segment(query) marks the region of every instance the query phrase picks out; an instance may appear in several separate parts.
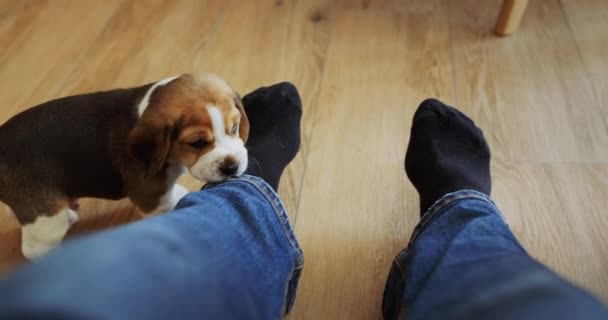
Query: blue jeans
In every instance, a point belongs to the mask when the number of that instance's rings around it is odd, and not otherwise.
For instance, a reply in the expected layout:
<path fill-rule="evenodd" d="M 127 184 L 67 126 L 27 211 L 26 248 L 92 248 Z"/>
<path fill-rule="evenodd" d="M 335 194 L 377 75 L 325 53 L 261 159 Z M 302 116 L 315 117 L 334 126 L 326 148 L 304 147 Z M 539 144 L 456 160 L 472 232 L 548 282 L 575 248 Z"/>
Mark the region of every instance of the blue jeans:
<path fill-rule="evenodd" d="M 564 280 L 530 257 L 512 234 L 501 213 L 487 195 L 471 190 L 463 190 L 446 195 L 437 201 L 424 215 L 416 228 L 406 249 L 395 258 L 386 285 L 383 299 L 382 310 L 385 319 L 535 319 L 608 319 L 608 311 L 592 296 Z"/>
<path fill-rule="evenodd" d="M 72 241 L 35 263 L 25 266 L 0 283 L 0 319 L 124 319 L 135 320 L 166 319 L 279 319 L 292 306 L 303 261 L 302 253 L 289 224 L 284 208 L 274 191 L 261 179 L 250 176 L 241 177 L 188 195 L 180 201 L 175 211 Z"/>
<path fill-rule="evenodd" d="M 25 266 L 0 282 L 0 319 L 278 319 L 289 310 L 293 303 L 303 258 L 280 201 L 271 188 L 258 178 L 244 176 L 189 195 L 182 200 L 174 212 L 71 241 L 38 262 Z M 557 319 L 561 316 L 582 319 L 606 315 L 600 304 L 588 295 L 567 283 L 527 256 L 508 229 L 492 202 L 483 195 L 470 191 L 463 191 L 444 197 L 424 216 L 407 250 L 398 256 L 390 273 L 382 309 L 387 319 L 406 314 L 410 319 L 498 319 L 502 317 L 513 319 Z"/>

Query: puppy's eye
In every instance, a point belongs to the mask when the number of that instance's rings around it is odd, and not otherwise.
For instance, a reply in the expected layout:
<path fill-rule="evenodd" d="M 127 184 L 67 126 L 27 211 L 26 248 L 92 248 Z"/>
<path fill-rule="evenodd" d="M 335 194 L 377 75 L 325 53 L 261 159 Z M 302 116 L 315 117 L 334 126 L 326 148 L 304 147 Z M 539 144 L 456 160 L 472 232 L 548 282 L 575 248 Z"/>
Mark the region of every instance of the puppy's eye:
<path fill-rule="evenodd" d="M 202 149 L 208 144 L 202 139 L 198 139 L 194 141 L 189 143 L 190 146 L 196 149 Z"/>
<path fill-rule="evenodd" d="M 239 124 L 234 124 L 231 130 L 231 134 L 236 134 L 239 128 Z"/>

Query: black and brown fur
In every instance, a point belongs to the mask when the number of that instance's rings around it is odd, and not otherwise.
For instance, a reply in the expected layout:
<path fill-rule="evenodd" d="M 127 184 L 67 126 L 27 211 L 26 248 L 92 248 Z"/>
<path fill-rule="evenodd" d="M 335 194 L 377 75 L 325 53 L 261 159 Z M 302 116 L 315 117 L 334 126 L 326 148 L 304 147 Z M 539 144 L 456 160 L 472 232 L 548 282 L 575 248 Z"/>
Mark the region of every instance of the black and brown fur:
<path fill-rule="evenodd" d="M 172 187 L 181 172 L 180 168 L 195 160 L 199 151 L 187 148 L 188 131 L 195 127 L 205 128 L 211 124 L 203 108 L 209 102 L 226 111 L 235 104 L 241 115 L 240 137 L 245 141 L 248 134 L 248 123 L 238 95 L 232 90 L 227 91 L 201 80 L 197 75 L 185 74 L 165 85 L 157 87 L 151 95 L 149 105 L 145 112 L 139 117 L 137 106 L 153 83 L 129 89 L 119 89 L 60 98 L 31 108 L 15 116 L 0 126 L 0 200 L 9 205 L 22 225 L 32 223 L 39 215 L 52 215 L 69 206 L 71 199 L 86 197 L 113 199 L 128 197 L 144 212 L 152 211 L 158 206 L 160 197 Z"/>

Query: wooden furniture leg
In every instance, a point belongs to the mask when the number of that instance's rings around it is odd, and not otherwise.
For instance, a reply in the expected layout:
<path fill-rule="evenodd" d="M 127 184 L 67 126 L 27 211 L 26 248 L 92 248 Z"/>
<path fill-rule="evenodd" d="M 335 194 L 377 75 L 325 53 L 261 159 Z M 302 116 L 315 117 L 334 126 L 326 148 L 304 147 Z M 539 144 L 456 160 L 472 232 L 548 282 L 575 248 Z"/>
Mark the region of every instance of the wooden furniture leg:
<path fill-rule="evenodd" d="M 503 0 L 503 4 L 498 19 L 495 30 L 495 33 L 500 36 L 506 36 L 511 34 L 516 31 L 519 26 L 526 9 L 529 0 Z"/>

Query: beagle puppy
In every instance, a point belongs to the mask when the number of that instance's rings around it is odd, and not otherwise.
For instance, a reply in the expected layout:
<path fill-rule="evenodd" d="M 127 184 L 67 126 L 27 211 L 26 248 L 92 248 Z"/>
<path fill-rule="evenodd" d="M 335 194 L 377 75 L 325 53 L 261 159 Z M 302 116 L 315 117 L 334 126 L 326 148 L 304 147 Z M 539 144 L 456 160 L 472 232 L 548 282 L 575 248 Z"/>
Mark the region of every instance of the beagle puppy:
<path fill-rule="evenodd" d="M 188 191 L 175 182 L 187 168 L 192 176 L 204 182 L 216 182 L 243 174 L 247 167 L 247 152 L 244 146 L 249 132 L 249 123 L 239 96 L 226 81 L 212 74 L 184 74 L 130 89 L 120 89 L 65 97 L 38 105 L 18 114 L 0 126 L 0 200 L 10 207 L 22 226 L 22 251 L 25 257 L 32 259 L 42 255 L 59 245 L 71 225 L 78 220 L 78 198 L 89 197 L 116 199 L 127 197 L 145 213 L 169 212 Z"/>

